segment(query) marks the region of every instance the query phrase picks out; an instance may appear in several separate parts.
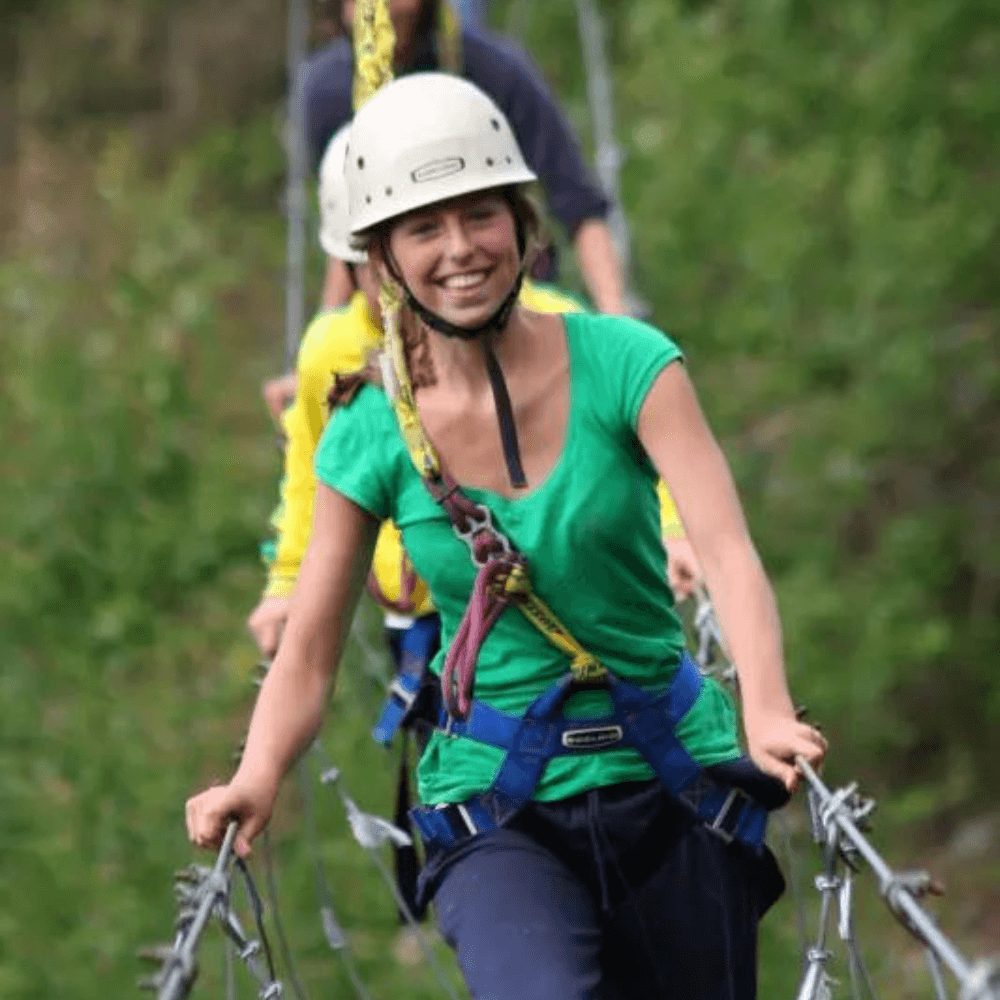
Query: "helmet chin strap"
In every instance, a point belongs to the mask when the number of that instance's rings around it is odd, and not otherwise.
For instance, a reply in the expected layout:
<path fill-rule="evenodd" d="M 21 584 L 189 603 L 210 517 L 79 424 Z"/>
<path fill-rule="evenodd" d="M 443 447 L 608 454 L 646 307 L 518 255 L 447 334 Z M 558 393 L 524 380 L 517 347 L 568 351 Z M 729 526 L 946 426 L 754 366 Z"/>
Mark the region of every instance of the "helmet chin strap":
<path fill-rule="evenodd" d="M 484 335 L 502 331 L 507 323 L 519 296 L 523 279 L 523 271 L 519 271 L 517 277 L 511 289 L 491 316 L 482 323 L 471 327 L 466 327 L 451 323 L 422 304 L 397 274 L 393 275 L 402 287 L 407 304 L 425 325 L 446 336 L 464 340 L 472 340 Z"/>
<path fill-rule="evenodd" d="M 468 341 L 481 338 L 483 346 L 485 363 L 493 396 L 504 457 L 510 483 L 514 488 L 523 489 L 528 486 L 523 467 L 511 401 L 502 370 L 494 352 L 492 334 L 501 332 L 506 326 L 519 296 L 523 280 L 523 246 L 519 231 L 519 246 L 522 256 L 522 265 L 510 290 L 493 314 L 482 323 L 471 327 L 464 327 L 451 323 L 428 308 L 416 298 L 403 279 L 387 244 L 383 243 L 383 257 L 392 276 L 402 288 L 407 305 L 426 326 L 446 336 Z"/>

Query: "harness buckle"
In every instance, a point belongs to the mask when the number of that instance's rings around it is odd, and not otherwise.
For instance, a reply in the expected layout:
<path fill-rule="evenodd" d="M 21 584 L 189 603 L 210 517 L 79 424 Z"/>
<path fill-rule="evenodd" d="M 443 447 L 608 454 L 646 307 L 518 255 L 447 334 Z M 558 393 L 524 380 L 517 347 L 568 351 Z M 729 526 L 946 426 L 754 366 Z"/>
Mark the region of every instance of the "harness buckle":
<path fill-rule="evenodd" d="M 728 794 L 717 814 L 711 822 L 706 824 L 708 829 L 722 839 L 724 843 L 731 844 L 735 838 L 735 831 L 739 821 L 741 809 L 744 803 L 752 800 L 745 792 L 737 788 L 732 788 Z"/>
<path fill-rule="evenodd" d="M 405 710 L 409 710 L 413 703 L 417 695 L 417 691 L 408 691 L 397 676 L 392 682 L 389 687 L 389 694 L 399 700 Z"/>
<path fill-rule="evenodd" d="M 481 831 L 474 822 L 466 806 L 461 803 L 456 803 L 455 808 L 457 814 L 461 819 L 470 835 L 474 836 Z"/>
<path fill-rule="evenodd" d="M 464 828 L 463 832 L 471 836 L 475 836 L 481 831 L 473 819 L 466 805 L 462 803 L 441 803 L 433 807 L 435 811 L 440 814 L 452 832 L 453 836 L 460 835 L 456 827 Z"/>
<path fill-rule="evenodd" d="M 564 731 L 561 736 L 561 742 L 563 747 L 570 750 L 583 751 L 596 751 L 616 745 L 622 741 L 624 734 L 623 727 L 617 724 L 576 728 Z"/>

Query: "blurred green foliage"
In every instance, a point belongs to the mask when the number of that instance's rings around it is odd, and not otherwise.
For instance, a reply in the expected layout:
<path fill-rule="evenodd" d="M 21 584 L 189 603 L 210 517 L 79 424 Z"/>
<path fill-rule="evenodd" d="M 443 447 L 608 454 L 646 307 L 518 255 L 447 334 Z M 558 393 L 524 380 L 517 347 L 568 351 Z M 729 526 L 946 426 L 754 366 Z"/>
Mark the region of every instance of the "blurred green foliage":
<path fill-rule="evenodd" d="M 996 807 L 1000 695 L 992 667 L 1000 642 L 1000 543 L 994 515 L 998 490 L 997 240 L 996 125 L 1000 117 L 1000 21 L 971 0 L 924 0 L 888 7 L 861 0 L 826 7 L 771 0 L 751 6 L 704 0 L 605 0 L 638 280 L 660 323 L 684 344 L 695 380 L 738 476 L 756 538 L 780 593 L 795 691 L 832 735 L 831 780 L 856 776 L 889 801 L 879 831 L 909 861 L 921 843 L 949 839 L 973 815 Z M 137 970 L 133 948 L 170 935 L 169 873 L 188 857 L 179 806 L 192 787 L 225 773 L 245 715 L 253 655 L 241 625 L 261 582 L 254 554 L 273 496 L 277 462 L 257 388 L 280 358 L 282 153 L 275 125 L 280 90 L 263 107 L 249 96 L 240 116 L 171 129 L 167 107 L 151 126 L 149 106 L 92 81 L 94 47 L 73 50 L 74 28 L 113 37 L 123 4 L 70 4 L 60 9 L 66 43 L 49 31 L 54 4 L 20 2 L 24 44 L 54 46 L 45 58 L 66 75 L 50 82 L 26 50 L 22 130 L 42 129 L 50 147 L 21 143 L 21 156 L 46 158 L 60 148 L 67 166 L 39 197 L 58 225 L 15 242 L 0 266 L 2 520 L 0 806 L 0 997 L 85 997 L 127 993 Z M 344 921 L 376 996 L 435 996 L 427 971 L 392 960 L 396 915 L 326 795 L 319 815 Z M 366 734 L 378 698 L 353 649 L 326 738 L 362 806 L 385 812 L 391 797 L 391 758 L 374 750 Z M 348 990 L 322 940 L 293 793 L 274 830 L 289 932 L 313 990 Z M 572 4 L 497 3 L 496 24 L 512 16 L 584 134 L 588 123 Z M 993 848 L 967 857 L 945 924 L 981 951 L 1000 863 Z M 920 970 L 875 903 L 863 915 L 889 995 L 920 996 Z M 798 969 L 789 902 L 766 923 L 761 995 L 790 996 Z M 133 36 L 154 39 L 176 10 L 152 1 L 130 11 Z M 158 61 L 130 62 L 123 42 L 115 78 L 157 90 Z M 273 80 L 280 80 L 281 38 L 254 36 L 251 18 L 244 44 L 270 47 Z M 202 991 L 218 993 L 219 950 L 208 945 Z M 102 107 L 89 116 L 81 96 L 100 92 Z"/>
<path fill-rule="evenodd" d="M 939 793 L 927 800 L 930 811 L 959 807 L 973 795 L 996 795 L 1000 701 L 994 663 L 1000 644 L 1000 535 L 993 512 L 1000 489 L 1000 378 L 996 276 L 1000 269 L 1000 190 L 996 183 L 996 123 L 1000 118 L 1000 24 L 975 3 L 928 0 L 889 8 L 861 0 L 830 6 L 775 3 L 603 3 L 613 56 L 626 207 L 634 221 L 636 275 L 659 323 L 683 343 L 695 380 L 739 479 L 755 536 L 779 590 L 796 693 L 835 736 L 838 763 L 882 783 L 924 782 Z M 572 4 L 549 4 L 531 9 L 528 40 L 563 92 L 575 95 L 574 119 L 587 124 L 577 50 L 549 40 L 574 36 Z"/>

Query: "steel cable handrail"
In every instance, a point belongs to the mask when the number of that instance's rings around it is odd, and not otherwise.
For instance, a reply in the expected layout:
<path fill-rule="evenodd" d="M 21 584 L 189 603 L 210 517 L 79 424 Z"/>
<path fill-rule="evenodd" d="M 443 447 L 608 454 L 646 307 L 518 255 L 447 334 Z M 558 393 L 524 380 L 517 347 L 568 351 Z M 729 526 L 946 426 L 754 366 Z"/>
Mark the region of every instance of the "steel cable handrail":
<path fill-rule="evenodd" d="M 823 870 L 815 882 L 820 895 L 819 927 L 814 943 L 806 948 L 804 973 L 795 1000 L 830 1000 L 834 983 L 826 971 L 832 953 L 826 944 L 829 922 L 836 909 L 838 918 L 837 932 L 846 949 L 853 997 L 876 997 L 875 988 L 860 952 L 853 921 L 854 877 L 861 861 L 875 874 L 880 894 L 896 921 L 924 948 L 936 999 L 945 1000 L 949 997 L 942 973 L 942 966 L 951 973 L 959 985 L 959 1000 L 1000 1000 L 1000 964 L 994 960 L 970 961 L 939 928 L 930 913 L 921 905 L 918 899 L 941 891 L 927 871 L 896 872 L 863 833 L 876 804 L 873 799 L 862 797 L 853 783 L 831 792 L 807 760 L 798 756 L 796 764 L 807 785 L 812 837 L 823 853 Z M 697 640 L 697 660 L 704 673 L 714 675 L 738 693 L 736 668 L 729 657 L 710 597 L 703 587 L 697 592 L 694 624 Z"/>

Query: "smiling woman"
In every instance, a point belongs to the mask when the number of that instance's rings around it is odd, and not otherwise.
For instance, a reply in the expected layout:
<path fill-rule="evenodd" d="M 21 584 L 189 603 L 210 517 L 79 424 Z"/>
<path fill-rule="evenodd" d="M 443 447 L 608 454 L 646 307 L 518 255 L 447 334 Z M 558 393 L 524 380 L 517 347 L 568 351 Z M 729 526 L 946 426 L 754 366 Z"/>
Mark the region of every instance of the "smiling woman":
<path fill-rule="evenodd" d="M 518 225 L 511 202 L 501 194 L 491 192 L 464 196 L 410 213 L 383 238 L 378 241 L 376 253 L 415 300 L 428 312 L 436 313 L 447 323 L 472 329 L 488 321 L 497 307 L 517 285 L 522 262 L 517 239 Z"/>
<path fill-rule="evenodd" d="M 228 816 L 239 817 L 241 852 L 267 822 L 281 777 L 317 730 L 378 522 L 392 516 L 442 618 L 443 648 L 431 667 L 441 678 L 439 705 L 427 711 L 433 733 L 418 767 L 421 806 L 413 812 L 428 855 L 420 892 L 431 901 L 474 997 L 513 1000 L 666 996 L 680 982 L 686 1000 L 754 996 L 757 922 L 781 891 L 781 878 L 763 840 L 767 809 L 782 803 L 798 782 L 794 756 L 818 763 L 826 750 L 821 734 L 796 720 L 785 679 L 774 598 L 749 537 L 726 463 L 705 422 L 675 344 L 658 330 L 618 316 L 534 314 L 516 301 L 536 230 L 522 188 L 532 180 L 501 111 L 471 84 L 453 77 L 424 73 L 384 86 L 355 116 L 346 163 L 353 236 L 383 278 L 384 388 L 352 381 L 334 390 L 335 408 L 318 449 L 314 530 L 282 644 L 260 693 L 240 768 L 228 785 L 210 789 L 188 802 L 188 834 L 202 846 L 217 843 Z M 664 569 L 656 486 L 665 479 L 703 564 L 740 678 L 749 755 L 740 751 L 733 703 L 687 656 Z"/>

